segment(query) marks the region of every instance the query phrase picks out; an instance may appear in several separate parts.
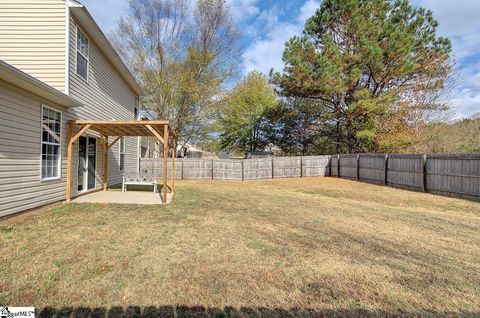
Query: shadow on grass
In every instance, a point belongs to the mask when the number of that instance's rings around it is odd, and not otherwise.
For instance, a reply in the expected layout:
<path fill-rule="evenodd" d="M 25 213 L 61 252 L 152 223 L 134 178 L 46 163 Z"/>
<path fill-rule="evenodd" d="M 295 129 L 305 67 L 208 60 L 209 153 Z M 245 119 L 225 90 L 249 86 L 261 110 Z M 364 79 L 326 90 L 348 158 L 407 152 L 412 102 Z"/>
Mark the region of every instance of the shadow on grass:
<path fill-rule="evenodd" d="M 371 311 L 362 309 L 340 310 L 318 310 L 294 308 L 288 309 L 256 307 L 257 308 L 245 307 L 238 309 L 232 307 L 218 308 L 211 308 L 200 306 L 189 307 L 187 306 L 162 306 L 158 307 L 152 306 L 143 307 L 137 306 L 129 306 L 125 308 L 121 307 L 114 307 L 108 308 L 100 307 L 95 308 L 81 307 L 65 307 L 59 308 L 47 307 L 37 310 L 37 317 L 46 318 L 82 318 L 86 317 L 95 318 L 191 318 L 281 318 L 309 318 L 332 317 L 469 317 L 480 317 L 480 311 L 476 312 L 431 312 L 427 311 L 409 312 L 399 312 Z"/>

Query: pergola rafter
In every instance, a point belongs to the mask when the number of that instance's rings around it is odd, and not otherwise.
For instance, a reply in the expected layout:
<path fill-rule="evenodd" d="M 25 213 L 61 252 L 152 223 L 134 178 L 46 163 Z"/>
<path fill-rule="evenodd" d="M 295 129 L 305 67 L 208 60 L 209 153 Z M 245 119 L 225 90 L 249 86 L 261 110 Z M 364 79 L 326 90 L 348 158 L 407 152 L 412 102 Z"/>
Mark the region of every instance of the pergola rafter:
<path fill-rule="evenodd" d="M 101 121 L 79 120 L 73 120 L 68 122 L 67 165 L 67 183 L 66 198 L 69 202 L 72 197 L 72 154 L 73 144 L 87 131 L 94 131 L 100 135 L 100 139 L 104 147 L 104 169 L 103 188 L 105 192 L 108 188 L 108 150 L 122 137 L 130 136 L 135 137 L 156 137 L 164 147 L 163 183 L 162 194 L 164 202 L 167 202 L 167 166 L 169 154 L 169 138 L 172 138 L 172 168 L 171 191 L 173 194 L 174 188 L 175 146 L 174 133 L 168 121 L 163 120 L 149 121 Z M 110 144 L 109 137 L 116 137 Z"/>

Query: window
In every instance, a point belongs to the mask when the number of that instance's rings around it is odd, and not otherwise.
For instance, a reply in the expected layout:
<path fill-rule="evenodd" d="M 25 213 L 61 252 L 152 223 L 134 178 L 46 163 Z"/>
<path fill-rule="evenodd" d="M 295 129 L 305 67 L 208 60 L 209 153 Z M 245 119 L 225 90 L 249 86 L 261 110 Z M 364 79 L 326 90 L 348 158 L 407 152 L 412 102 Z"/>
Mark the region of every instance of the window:
<path fill-rule="evenodd" d="M 119 141 L 120 144 L 119 145 L 120 163 L 120 171 L 122 171 L 124 170 L 125 154 L 125 137 L 122 137 Z"/>
<path fill-rule="evenodd" d="M 85 34 L 77 27 L 77 61 L 76 70 L 78 75 L 84 79 L 88 81 L 88 73 L 89 51 L 89 41 Z"/>
<path fill-rule="evenodd" d="M 139 119 L 138 116 L 139 115 L 138 112 L 138 107 L 134 106 L 134 118 L 135 120 Z"/>
<path fill-rule="evenodd" d="M 60 156 L 61 134 L 61 112 L 52 109 L 42 105 L 42 119 L 41 154 L 41 179 L 44 180 L 55 179 L 60 178 Z"/>

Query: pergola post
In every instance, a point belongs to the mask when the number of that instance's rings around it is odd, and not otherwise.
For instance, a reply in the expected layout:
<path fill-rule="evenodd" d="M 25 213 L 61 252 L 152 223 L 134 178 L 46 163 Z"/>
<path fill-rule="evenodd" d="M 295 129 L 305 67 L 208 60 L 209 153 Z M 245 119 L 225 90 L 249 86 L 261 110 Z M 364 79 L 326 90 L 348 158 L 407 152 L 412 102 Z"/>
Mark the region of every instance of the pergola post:
<path fill-rule="evenodd" d="M 163 189 L 162 187 L 164 202 L 167 203 L 167 175 L 168 171 L 167 167 L 168 163 L 168 151 L 169 146 L 168 142 L 169 138 L 169 132 L 168 125 L 164 125 L 164 137 L 163 135 L 164 143 L 164 152 L 163 173 Z"/>
<path fill-rule="evenodd" d="M 72 184 L 71 179 L 72 163 L 71 161 L 72 157 L 72 152 L 73 144 L 71 141 L 73 133 L 73 127 L 71 123 L 68 123 L 67 128 L 68 129 L 67 134 L 67 161 L 66 182 L 66 200 L 67 202 L 71 201 L 71 182 Z"/>
<path fill-rule="evenodd" d="M 108 140 L 108 136 L 103 136 L 104 140 L 104 144 L 103 142 L 104 148 L 104 162 L 103 185 L 103 190 L 106 191 L 107 191 L 108 187 L 108 155 L 109 147 Z"/>

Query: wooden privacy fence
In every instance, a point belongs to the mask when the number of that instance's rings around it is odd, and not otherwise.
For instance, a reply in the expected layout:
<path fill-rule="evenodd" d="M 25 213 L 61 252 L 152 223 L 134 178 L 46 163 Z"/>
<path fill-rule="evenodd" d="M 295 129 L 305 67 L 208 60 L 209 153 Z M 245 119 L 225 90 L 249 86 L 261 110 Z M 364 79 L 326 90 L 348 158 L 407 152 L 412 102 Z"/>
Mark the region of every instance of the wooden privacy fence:
<path fill-rule="evenodd" d="M 285 157 L 250 159 L 177 159 L 175 167 L 175 179 L 182 179 L 250 180 L 261 179 L 303 177 L 326 176 L 333 176 L 388 185 L 408 189 L 471 199 L 480 199 L 480 154 L 340 154 L 342 155 L 322 156 Z M 163 162 L 158 159 L 141 159 L 140 166 L 142 170 L 153 170 L 162 176 Z M 169 168 L 168 172 L 169 178 L 172 172 Z"/>
<path fill-rule="evenodd" d="M 378 183 L 415 190 L 471 199 L 480 199 L 480 154 L 353 154 L 343 154 L 331 156 L 331 175 L 346 178 Z"/>
<path fill-rule="evenodd" d="M 175 178 L 187 180 L 205 179 L 226 180 L 250 180 L 280 178 L 303 177 L 328 176 L 330 172 L 329 166 L 330 162 L 330 156 L 309 156 L 307 157 L 280 157 L 248 159 L 196 159 L 184 158 L 176 159 L 175 170 Z M 163 172 L 163 161 L 157 158 L 152 159 L 140 159 L 140 170 L 144 171 L 146 170 L 158 173 L 161 176 Z M 170 177 L 172 172 L 168 164 L 168 177 Z"/>

